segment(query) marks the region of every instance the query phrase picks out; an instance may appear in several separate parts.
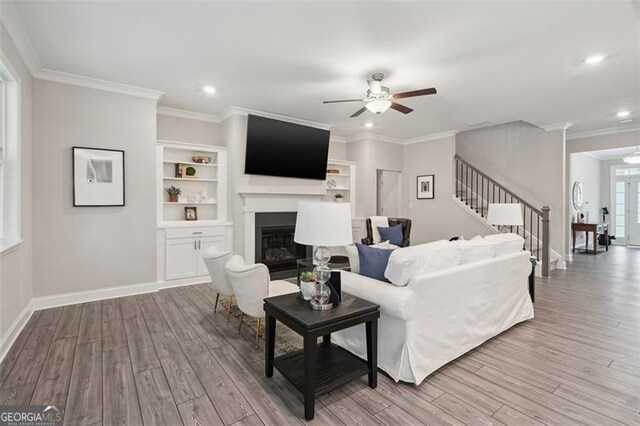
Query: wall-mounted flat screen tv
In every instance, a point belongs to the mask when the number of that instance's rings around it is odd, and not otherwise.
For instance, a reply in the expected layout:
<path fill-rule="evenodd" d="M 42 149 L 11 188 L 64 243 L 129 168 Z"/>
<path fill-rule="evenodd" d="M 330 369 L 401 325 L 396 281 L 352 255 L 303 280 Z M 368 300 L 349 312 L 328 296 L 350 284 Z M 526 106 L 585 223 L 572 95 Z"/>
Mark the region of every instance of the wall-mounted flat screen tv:
<path fill-rule="evenodd" d="M 321 180 L 325 180 L 328 155 L 330 131 L 257 116 L 249 115 L 248 120 L 245 166 L 245 174 L 263 175 Z"/>

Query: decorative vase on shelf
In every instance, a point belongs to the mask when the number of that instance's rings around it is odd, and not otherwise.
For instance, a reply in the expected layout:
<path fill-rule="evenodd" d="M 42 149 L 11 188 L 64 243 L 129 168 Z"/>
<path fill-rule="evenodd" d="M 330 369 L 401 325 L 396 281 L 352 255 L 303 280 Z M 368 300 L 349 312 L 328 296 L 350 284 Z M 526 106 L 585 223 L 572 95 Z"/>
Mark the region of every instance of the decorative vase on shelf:
<path fill-rule="evenodd" d="M 200 202 L 205 203 L 208 201 L 208 192 L 204 190 L 199 193 Z"/>
<path fill-rule="evenodd" d="M 178 194 L 169 194 L 169 202 L 178 202 Z"/>

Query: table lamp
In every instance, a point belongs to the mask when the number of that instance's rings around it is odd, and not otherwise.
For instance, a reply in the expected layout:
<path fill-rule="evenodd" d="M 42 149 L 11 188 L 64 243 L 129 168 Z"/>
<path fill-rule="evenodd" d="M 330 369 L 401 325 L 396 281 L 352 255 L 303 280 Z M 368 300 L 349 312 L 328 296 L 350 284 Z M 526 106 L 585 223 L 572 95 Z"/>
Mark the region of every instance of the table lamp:
<path fill-rule="evenodd" d="M 503 233 L 510 232 L 510 226 L 523 226 L 522 206 L 518 203 L 503 203 L 495 204 L 489 204 L 487 219 L 488 223 L 492 225 L 497 225 L 499 230 Z"/>
<path fill-rule="evenodd" d="M 349 203 L 321 202 L 300 202 L 298 208 L 294 240 L 298 244 L 316 246 L 313 257 L 317 265 L 314 269 L 314 273 L 317 283 L 314 296 L 309 303 L 313 310 L 324 310 L 331 309 L 334 305 L 329 301 L 330 295 L 330 288 L 324 284 L 329 280 L 331 272 L 327 264 L 332 256 L 328 247 L 349 245 L 353 242 L 351 216 L 351 208 Z"/>

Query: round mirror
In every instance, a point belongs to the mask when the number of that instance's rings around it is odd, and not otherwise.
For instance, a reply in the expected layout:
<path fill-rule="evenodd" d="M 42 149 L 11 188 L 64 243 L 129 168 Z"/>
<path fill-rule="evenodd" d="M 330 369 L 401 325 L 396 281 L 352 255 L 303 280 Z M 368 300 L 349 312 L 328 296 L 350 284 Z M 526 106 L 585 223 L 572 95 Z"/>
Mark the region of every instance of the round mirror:
<path fill-rule="evenodd" d="M 583 195 L 581 183 L 579 181 L 575 181 L 573 185 L 572 192 L 572 201 L 574 209 L 578 210 L 582 207 L 583 203 Z"/>

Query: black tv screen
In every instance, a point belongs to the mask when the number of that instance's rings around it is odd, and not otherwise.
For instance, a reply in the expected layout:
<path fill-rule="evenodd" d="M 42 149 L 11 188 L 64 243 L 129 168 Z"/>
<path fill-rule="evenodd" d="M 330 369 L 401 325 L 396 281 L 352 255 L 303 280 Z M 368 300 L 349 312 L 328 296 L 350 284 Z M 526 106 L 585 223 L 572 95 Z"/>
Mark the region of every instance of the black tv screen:
<path fill-rule="evenodd" d="M 257 116 L 249 115 L 248 120 L 245 166 L 245 174 L 263 175 L 321 180 L 325 180 L 328 155 L 330 131 Z"/>

